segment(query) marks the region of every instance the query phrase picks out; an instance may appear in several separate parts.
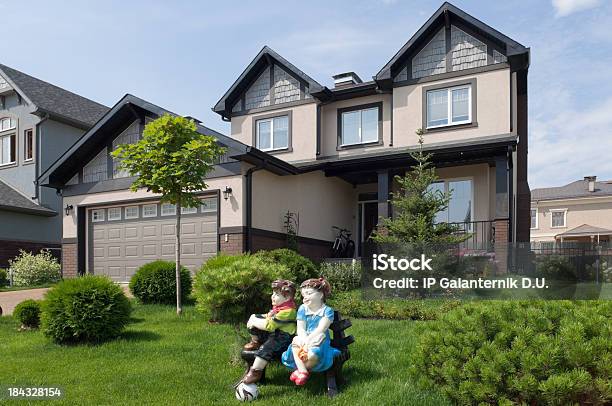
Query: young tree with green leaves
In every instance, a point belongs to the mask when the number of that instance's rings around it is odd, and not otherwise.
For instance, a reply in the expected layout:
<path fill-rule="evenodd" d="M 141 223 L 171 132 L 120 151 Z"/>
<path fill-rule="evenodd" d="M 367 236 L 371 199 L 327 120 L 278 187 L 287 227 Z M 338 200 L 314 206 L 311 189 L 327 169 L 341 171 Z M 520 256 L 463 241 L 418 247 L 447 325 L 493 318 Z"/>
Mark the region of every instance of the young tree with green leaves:
<path fill-rule="evenodd" d="M 403 176 L 395 176 L 395 180 L 399 185 L 399 191 L 391 194 L 391 201 L 394 211 L 394 217 L 380 219 L 377 229 L 371 238 L 378 243 L 428 244 L 437 245 L 455 244 L 465 240 L 465 236 L 457 236 L 458 226 L 444 222 L 436 223 L 436 214 L 447 209 L 451 196 L 451 191 L 445 192 L 434 190 L 430 187 L 438 179 L 431 161 L 432 154 L 423 152 L 424 141 L 422 128 L 415 131 L 419 137 L 419 150 L 409 155 L 417 162 L 415 166 Z"/>
<path fill-rule="evenodd" d="M 160 201 L 176 205 L 176 240 L 175 247 L 176 269 L 176 292 L 177 314 L 182 314 L 180 273 L 181 267 L 180 249 L 181 207 L 196 207 L 202 204 L 196 194 L 208 188 L 204 178 L 213 170 L 215 160 L 225 153 L 226 149 L 220 146 L 214 137 L 198 133 L 196 125 L 193 121 L 182 117 L 165 114 L 145 126 L 142 138 L 137 143 L 120 145 L 111 155 L 120 160 L 120 168 L 127 171 L 137 178 L 130 188 L 133 192 L 143 188 L 162 196 Z"/>

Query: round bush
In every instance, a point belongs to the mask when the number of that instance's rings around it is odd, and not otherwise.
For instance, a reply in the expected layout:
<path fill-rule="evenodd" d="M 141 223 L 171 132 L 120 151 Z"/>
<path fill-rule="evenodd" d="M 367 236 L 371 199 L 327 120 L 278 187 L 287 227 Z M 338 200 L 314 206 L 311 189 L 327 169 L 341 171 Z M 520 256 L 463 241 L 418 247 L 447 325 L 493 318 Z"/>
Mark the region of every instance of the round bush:
<path fill-rule="evenodd" d="M 13 316 L 20 321 L 22 326 L 29 328 L 38 328 L 40 323 L 41 306 L 39 302 L 31 299 L 29 299 L 19 303 L 15 308 L 13 312 Z"/>
<path fill-rule="evenodd" d="M 100 342 L 117 337 L 129 321 L 131 306 L 122 289 L 108 278 L 101 276 L 86 275 L 78 278 L 64 280 L 48 291 L 43 302 L 42 327 L 45 335 L 60 343 Z"/>
<path fill-rule="evenodd" d="M 318 277 L 318 270 L 314 263 L 309 259 L 290 249 L 284 248 L 267 251 L 258 251 L 255 255 L 269 262 L 275 263 L 279 263 L 287 267 L 291 275 L 288 279 L 292 280 L 298 285 L 305 280 Z"/>
<path fill-rule="evenodd" d="M 9 261 L 9 266 L 13 274 L 13 282 L 15 286 L 34 286 L 57 282 L 61 277 L 61 267 L 56 258 L 54 258 L 48 250 L 44 250 L 35 255 L 30 252 L 21 250 L 20 255 L 13 260 Z"/>
<path fill-rule="evenodd" d="M 591 404 L 607 404 L 612 402 L 610 361 L 612 361 L 612 301 L 591 301 L 503 302 L 487 301 L 464 305 L 448 313 L 438 320 L 423 326 L 411 371 L 412 375 L 427 386 L 436 387 L 457 404 L 536 404 L 540 405 Z"/>
<path fill-rule="evenodd" d="M 261 256 L 244 254 L 233 256 L 222 255 L 209 259 L 196 274 L 194 285 L 194 292 L 199 310 L 204 312 L 212 321 L 231 322 L 245 321 L 251 313 L 266 313 L 270 308 L 271 283 L 275 280 L 280 278 L 287 279 L 292 276 L 285 265 L 264 260 Z"/>
<path fill-rule="evenodd" d="M 129 288 L 132 293 L 141 303 L 148 304 L 154 303 L 161 304 L 176 304 L 176 278 L 175 263 L 161 260 L 158 260 L 141 266 L 132 277 L 129 284 Z M 189 270 L 182 266 L 181 271 L 181 298 L 184 303 L 192 291 L 192 279 Z"/>

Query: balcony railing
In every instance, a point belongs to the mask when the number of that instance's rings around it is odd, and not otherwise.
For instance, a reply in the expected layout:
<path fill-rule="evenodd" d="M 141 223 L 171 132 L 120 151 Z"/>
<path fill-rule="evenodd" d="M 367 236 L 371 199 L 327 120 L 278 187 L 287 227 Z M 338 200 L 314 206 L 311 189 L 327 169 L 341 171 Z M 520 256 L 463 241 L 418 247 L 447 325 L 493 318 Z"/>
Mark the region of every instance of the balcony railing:
<path fill-rule="evenodd" d="M 460 249 L 480 251 L 492 251 L 495 243 L 495 226 L 494 221 L 491 220 L 487 221 L 457 222 L 449 223 L 459 229 L 454 233 L 458 236 L 462 236 L 466 239 L 460 243 Z"/>

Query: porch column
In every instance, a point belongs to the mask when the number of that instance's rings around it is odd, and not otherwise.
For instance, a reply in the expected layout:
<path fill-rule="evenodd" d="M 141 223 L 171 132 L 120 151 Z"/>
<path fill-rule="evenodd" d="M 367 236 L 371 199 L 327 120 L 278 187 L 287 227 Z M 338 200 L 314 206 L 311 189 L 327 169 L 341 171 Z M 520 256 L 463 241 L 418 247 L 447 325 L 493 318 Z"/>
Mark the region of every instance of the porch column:
<path fill-rule="evenodd" d="M 494 235 L 495 243 L 494 249 L 498 266 L 497 270 L 499 274 L 506 274 L 508 269 L 508 263 L 509 257 L 508 244 L 510 240 L 509 196 L 510 184 L 510 170 L 506 156 L 500 156 L 495 158 L 495 215 L 494 219 L 495 231 Z"/>
<path fill-rule="evenodd" d="M 390 175 L 388 170 L 380 170 L 377 172 L 378 182 L 377 196 L 378 208 L 378 218 L 386 218 L 390 216 L 390 203 L 389 199 L 390 185 Z"/>

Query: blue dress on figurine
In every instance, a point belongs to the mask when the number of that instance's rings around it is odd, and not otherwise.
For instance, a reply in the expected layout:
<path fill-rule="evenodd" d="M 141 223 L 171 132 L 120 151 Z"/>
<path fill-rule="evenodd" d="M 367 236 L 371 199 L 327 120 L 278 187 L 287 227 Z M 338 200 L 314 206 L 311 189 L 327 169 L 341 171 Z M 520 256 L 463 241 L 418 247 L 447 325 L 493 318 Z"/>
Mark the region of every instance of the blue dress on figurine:
<path fill-rule="evenodd" d="M 325 333 L 325 337 L 322 343 L 317 347 L 308 349 L 315 354 L 319 360 L 318 364 L 310 371 L 321 372 L 327 370 L 332 366 L 334 357 L 340 354 L 339 350 L 331 346 L 329 328 Z M 303 303 L 297 311 L 297 320 L 305 321 L 305 330 L 308 335 L 317 328 L 322 318 L 325 317 L 334 322 L 334 312 L 332 308 L 324 304 L 316 313 L 311 313 Z M 282 356 L 282 363 L 290 369 L 294 371 L 297 367 L 295 363 L 291 344 Z"/>

